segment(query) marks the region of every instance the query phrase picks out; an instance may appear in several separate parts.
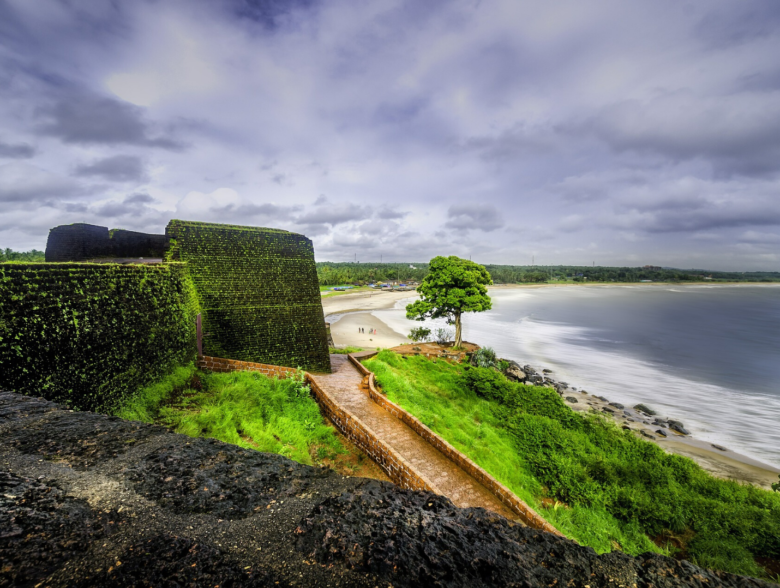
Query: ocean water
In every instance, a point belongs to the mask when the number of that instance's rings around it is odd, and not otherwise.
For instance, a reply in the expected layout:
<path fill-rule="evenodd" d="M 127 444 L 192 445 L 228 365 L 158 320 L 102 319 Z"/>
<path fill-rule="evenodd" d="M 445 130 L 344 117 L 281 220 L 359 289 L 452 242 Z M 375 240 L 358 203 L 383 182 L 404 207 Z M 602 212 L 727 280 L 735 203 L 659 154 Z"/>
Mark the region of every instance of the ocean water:
<path fill-rule="evenodd" d="M 625 404 L 645 403 L 667 417 L 680 419 L 696 438 L 720 444 L 775 467 L 780 467 L 780 286 L 690 286 L 671 287 L 657 286 L 544 287 L 535 289 L 492 289 L 493 311 L 464 315 L 464 339 L 496 350 L 499 356 L 537 367 L 552 369 L 557 380 Z M 403 309 L 408 301 L 400 301 L 395 308 L 372 313 L 403 335 L 420 323 L 406 320 Z M 441 321 L 428 321 L 429 326 L 447 326 Z"/>

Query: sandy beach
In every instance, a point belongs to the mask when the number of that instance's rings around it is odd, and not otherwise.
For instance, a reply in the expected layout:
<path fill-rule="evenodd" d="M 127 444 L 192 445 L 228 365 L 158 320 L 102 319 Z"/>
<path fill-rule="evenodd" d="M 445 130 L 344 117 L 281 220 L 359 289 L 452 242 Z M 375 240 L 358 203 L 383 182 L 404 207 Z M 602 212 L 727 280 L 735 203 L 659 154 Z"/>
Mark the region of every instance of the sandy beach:
<path fill-rule="evenodd" d="M 392 308 L 398 300 L 414 297 L 416 292 L 362 292 L 324 299 L 322 303 L 325 316 L 336 320 L 330 324 L 334 342 L 338 347 L 357 346 L 366 349 L 395 347 L 409 342 L 406 336 L 394 331 L 374 315 L 370 311 Z M 717 477 L 751 483 L 769 490 L 778 480 L 779 469 L 730 450 L 723 452 L 712 447 L 710 443 L 689 437 L 675 435 L 665 439 L 655 434 L 656 426 L 648 426 L 638 422 L 628 422 L 624 416 L 618 415 L 613 418 L 621 425 L 626 425 L 635 430 L 645 429 L 646 433 L 659 437 L 652 441 L 668 452 L 691 458 L 704 469 Z M 592 395 L 580 395 L 579 403 L 566 403 L 574 410 L 600 410 L 609 404 Z M 490 289 L 555 287 L 555 285 L 540 284 L 536 285 L 492 285 Z M 594 287 L 620 284 L 562 284 L 556 287 L 581 286 Z M 375 329 L 378 334 L 369 334 L 369 329 Z M 365 333 L 358 332 L 361 327 L 365 329 Z M 623 284 L 629 286 L 636 284 Z"/>
<path fill-rule="evenodd" d="M 399 300 L 416 296 L 414 291 L 398 292 L 363 292 L 342 295 L 323 299 L 322 303 L 326 321 L 331 322 L 331 333 L 336 347 L 356 346 L 368 349 L 392 347 L 410 342 L 405 335 L 395 332 L 374 315 L 370 311 L 391 308 Z M 376 334 L 368 333 L 372 329 L 376 329 Z M 361 327 L 365 332 L 358 332 Z"/>

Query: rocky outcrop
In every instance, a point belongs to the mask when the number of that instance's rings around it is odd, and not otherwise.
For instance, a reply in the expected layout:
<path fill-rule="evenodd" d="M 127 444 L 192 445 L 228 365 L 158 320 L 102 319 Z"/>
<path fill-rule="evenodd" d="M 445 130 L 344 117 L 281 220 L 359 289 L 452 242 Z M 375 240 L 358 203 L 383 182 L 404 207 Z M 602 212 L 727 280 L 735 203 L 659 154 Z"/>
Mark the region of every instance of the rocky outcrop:
<path fill-rule="evenodd" d="M 703 570 L 686 562 L 649 554 L 634 558 L 618 552 L 602 555 L 566 539 L 518 525 L 481 508 L 459 509 L 445 498 L 432 493 L 403 490 L 389 483 L 340 476 L 331 470 L 303 466 L 276 455 L 260 453 L 208 439 L 193 439 L 156 427 L 85 412 L 75 413 L 39 399 L 0 391 L 0 568 L 0 586 L 367 586 L 563 586 L 596 588 L 602 586 L 768 586 L 766 582 Z"/>

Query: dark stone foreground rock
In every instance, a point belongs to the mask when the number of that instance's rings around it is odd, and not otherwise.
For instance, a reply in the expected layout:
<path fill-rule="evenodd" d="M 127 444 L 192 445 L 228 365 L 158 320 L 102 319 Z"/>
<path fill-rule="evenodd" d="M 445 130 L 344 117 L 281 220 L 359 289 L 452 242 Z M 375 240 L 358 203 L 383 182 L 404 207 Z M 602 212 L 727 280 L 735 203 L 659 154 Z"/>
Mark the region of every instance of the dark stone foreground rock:
<path fill-rule="evenodd" d="M 176 435 L 164 429 L 90 413 L 73 413 L 40 399 L 0 391 L 0 586 L 119 586 L 283 586 L 451 586 L 584 587 L 774 586 L 762 581 L 704 570 L 688 563 L 650 554 L 634 558 L 621 553 L 602 555 L 564 539 L 514 524 L 483 509 L 458 509 L 447 499 L 431 493 L 404 491 L 389 483 L 342 477 L 332 471 L 303 466 L 279 456 L 250 451 L 219 442 Z"/>

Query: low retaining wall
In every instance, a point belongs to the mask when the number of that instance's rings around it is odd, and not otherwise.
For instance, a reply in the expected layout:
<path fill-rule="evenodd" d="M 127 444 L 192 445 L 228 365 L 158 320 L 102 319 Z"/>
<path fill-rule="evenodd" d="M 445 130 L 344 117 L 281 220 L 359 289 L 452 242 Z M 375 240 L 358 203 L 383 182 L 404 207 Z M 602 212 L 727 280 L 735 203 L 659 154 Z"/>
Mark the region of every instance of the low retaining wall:
<path fill-rule="evenodd" d="M 431 430 L 415 417 L 388 399 L 376 389 L 374 374 L 361 364 L 358 357 L 349 354 L 349 359 L 362 374 L 368 376 L 369 395 L 374 402 L 407 425 L 425 440 L 490 490 L 501 502 L 518 515 L 525 524 L 531 527 L 562 536 L 562 534 L 539 515 L 510 490 L 498 481 L 464 454 L 459 451 Z M 358 355 L 362 359 L 373 357 L 377 353 L 362 353 Z"/>
<path fill-rule="evenodd" d="M 286 377 L 297 372 L 294 368 L 228 359 L 206 356 L 199 356 L 197 366 L 198 368 L 215 372 L 250 371 L 260 372 L 265 375 L 270 376 Z"/>
<path fill-rule="evenodd" d="M 414 468 L 392 448 L 379 439 L 377 435 L 358 418 L 349 411 L 339 406 L 316 382 L 308 373 L 307 378 L 314 395 L 325 414 L 331 421 L 346 437 L 363 451 L 383 469 L 390 479 L 400 487 L 415 490 L 427 490 L 439 494 L 443 494 L 435 485 L 422 475 L 416 472 Z"/>
<path fill-rule="evenodd" d="M 317 401 L 325 414 L 344 436 L 356 445 L 381 467 L 394 483 L 404 488 L 418 490 L 428 490 L 439 494 L 443 494 L 434 484 L 416 472 L 412 466 L 390 447 L 379 439 L 373 431 L 351 412 L 339 406 L 316 382 L 307 372 L 306 378 Z M 200 356 L 198 360 L 198 368 L 214 372 L 253 371 L 269 376 L 285 377 L 289 374 L 295 373 L 295 369 L 286 367 L 206 356 Z"/>
<path fill-rule="evenodd" d="M 403 422 L 422 438 L 486 487 L 528 526 L 558 535 L 563 535 L 501 483 L 404 409 L 389 400 L 376 389 L 374 374 L 358 360 L 375 356 L 374 352 L 347 355 L 349 360 L 368 380 L 369 397 L 379 406 Z M 443 494 L 432 482 L 418 472 L 400 455 L 382 440 L 365 424 L 348 410 L 340 406 L 319 386 L 311 375 L 306 372 L 306 378 L 317 401 L 325 414 L 338 429 L 382 468 L 391 480 L 402 488 L 431 491 L 439 494 Z M 294 368 L 204 356 L 199 356 L 198 368 L 215 372 L 254 371 L 270 376 L 284 377 L 295 372 Z"/>

